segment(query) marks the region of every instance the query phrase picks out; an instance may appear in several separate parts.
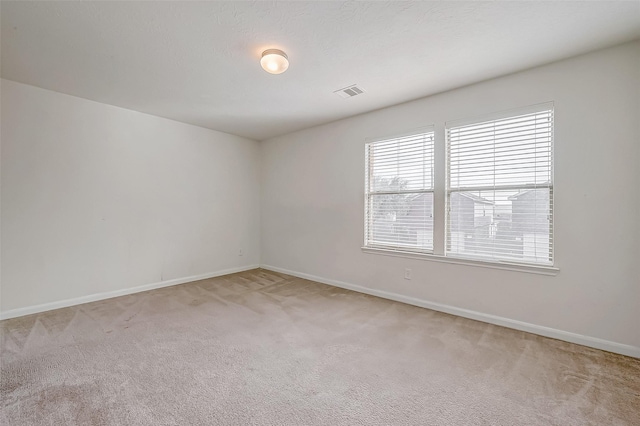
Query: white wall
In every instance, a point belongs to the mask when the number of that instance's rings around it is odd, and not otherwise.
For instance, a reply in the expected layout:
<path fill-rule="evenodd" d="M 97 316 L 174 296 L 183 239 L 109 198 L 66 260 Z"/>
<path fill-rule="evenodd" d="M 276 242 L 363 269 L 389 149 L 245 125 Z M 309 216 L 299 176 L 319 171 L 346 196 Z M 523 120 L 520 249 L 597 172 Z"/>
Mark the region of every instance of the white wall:
<path fill-rule="evenodd" d="M 127 291 L 133 287 L 259 264 L 259 142 L 8 81 L 1 80 L 1 160 L 2 208 L 1 213 L 2 253 L 1 309 L 3 313 L 46 304 L 107 292 Z M 242 247 L 244 256 L 237 256 Z"/>
<path fill-rule="evenodd" d="M 598 339 L 605 339 L 603 347 L 640 356 L 640 70 L 640 42 L 634 42 L 455 90 L 262 142 L 262 264 L 331 281 L 335 281 L 472 311 L 491 320 L 491 315 L 530 324 L 541 333 L 546 326 L 564 333 L 546 333 L 571 340 L 572 332 L 586 339 L 572 339 L 598 346 Z M 546 102 L 555 101 L 555 259 L 560 271 L 556 277 L 363 253 L 364 138 L 383 136 L 435 124 L 438 157 L 444 158 L 444 121 L 465 118 Z M 403 280 L 405 266 L 413 269 L 413 280 Z M 435 173 L 442 179 L 445 172 L 439 168 Z"/>

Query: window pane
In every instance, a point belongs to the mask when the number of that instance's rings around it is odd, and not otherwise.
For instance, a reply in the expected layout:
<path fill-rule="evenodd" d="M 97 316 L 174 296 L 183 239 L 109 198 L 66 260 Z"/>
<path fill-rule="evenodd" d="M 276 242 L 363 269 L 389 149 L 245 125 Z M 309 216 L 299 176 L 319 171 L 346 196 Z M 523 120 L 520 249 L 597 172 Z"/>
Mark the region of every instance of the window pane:
<path fill-rule="evenodd" d="M 550 110 L 539 113 L 448 129 L 449 145 L 449 184 L 451 188 L 482 186 L 511 186 L 533 184 L 548 185 L 551 180 L 552 140 L 552 115 Z"/>
<path fill-rule="evenodd" d="M 531 263 L 551 264 L 552 249 L 551 214 L 552 209 L 551 192 L 549 188 L 540 189 L 467 191 L 451 192 L 448 199 L 449 214 L 447 252 L 464 256 L 491 259 L 500 259 Z"/>
<path fill-rule="evenodd" d="M 373 143 L 369 147 L 370 185 L 371 192 L 395 190 L 420 190 L 433 188 L 433 132 Z"/>
<path fill-rule="evenodd" d="M 553 245 L 552 231 L 553 145 L 553 109 L 545 109 L 540 111 L 515 114 L 510 117 L 456 126 L 447 126 L 447 241 L 446 254 L 462 257 L 552 265 Z"/>
<path fill-rule="evenodd" d="M 370 143 L 366 147 L 366 200 L 365 245 L 393 249 L 428 251 L 433 250 L 433 184 L 434 136 L 433 129 L 426 132 Z"/>
<path fill-rule="evenodd" d="M 373 194 L 369 196 L 368 233 L 368 245 L 374 245 L 398 247 L 411 249 L 428 250 L 433 250 L 433 193 L 405 193 L 403 194 L 391 194 L 377 195 Z"/>

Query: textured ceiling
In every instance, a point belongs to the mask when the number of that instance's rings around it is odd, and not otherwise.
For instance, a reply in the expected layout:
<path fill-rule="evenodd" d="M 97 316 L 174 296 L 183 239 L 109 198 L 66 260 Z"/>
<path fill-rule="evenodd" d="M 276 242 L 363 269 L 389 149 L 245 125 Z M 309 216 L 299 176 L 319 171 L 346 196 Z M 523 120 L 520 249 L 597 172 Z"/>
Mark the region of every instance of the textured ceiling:
<path fill-rule="evenodd" d="M 640 37 L 640 2 L 220 2 L 1 2 L 1 72 L 3 78 L 259 140 L 447 90 Z M 291 62 L 288 72 L 276 76 L 265 73 L 259 66 L 260 52 L 268 47 L 286 50 Z M 357 82 L 367 93 L 347 100 L 331 92 Z"/>

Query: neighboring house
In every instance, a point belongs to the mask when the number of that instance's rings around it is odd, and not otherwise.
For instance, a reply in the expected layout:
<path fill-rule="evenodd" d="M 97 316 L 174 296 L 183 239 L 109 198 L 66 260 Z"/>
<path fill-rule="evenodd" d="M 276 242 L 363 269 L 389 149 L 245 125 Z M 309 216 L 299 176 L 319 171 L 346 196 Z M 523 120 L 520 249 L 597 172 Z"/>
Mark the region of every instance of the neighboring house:
<path fill-rule="evenodd" d="M 522 191 L 499 202 L 495 202 L 469 192 L 455 192 L 451 194 L 449 220 L 450 238 L 448 251 L 471 254 L 485 252 L 488 247 L 494 252 L 517 259 L 544 259 L 549 257 L 550 230 L 549 215 L 549 192 L 546 188 Z M 375 242 L 428 249 L 433 248 L 433 197 L 431 193 L 406 196 L 393 195 L 388 202 L 381 204 L 381 211 L 386 214 L 379 214 L 373 229 Z"/>
<path fill-rule="evenodd" d="M 395 244 L 428 249 L 433 248 L 433 195 L 429 193 L 423 193 L 399 198 L 395 195 L 389 197 L 395 197 L 392 202 L 381 203 L 381 209 L 386 214 L 378 214 L 373 227 L 374 241 L 384 244 Z M 465 192 L 451 194 L 451 205 L 456 214 L 451 216 L 450 223 L 452 234 L 452 238 L 464 247 L 465 241 L 467 245 L 473 245 L 473 241 L 466 240 L 479 240 L 488 238 L 491 234 L 491 229 L 493 210 L 493 203 L 487 199 Z M 393 212 L 389 208 L 390 204 L 394 206 Z"/>
<path fill-rule="evenodd" d="M 476 251 L 491 238 L 494 236 L 495 232 L 493 226 L 494 202 L 468 192 L 455 192 L 450 194 L 449 205 L 449 226 L 451 238 L 449 242 L 449 250 L 453 252 L 472 252 Z"/>
<path fill-rule="evenodd" d="M 549 220 L 550 204 L 549 189 L 544 188 L 540 189 L 533 189 L 520 192 L 508 198 L 512 203 L 513 220 L 512 221 L 512 229 L 520 234 L 549 234 L 550 226 Z"/>
<path fill-rule="evenodd" d="M 386 201 L 378 203 L 380 212 L 374 216 L 378 217 L 374 222 L 373 233 L 374 241 L 378 243 L 431 249 L 433 245 L 433 194 L 426 194 L 403 195 L 390 195 Z"/>
<path fill-rule="evenodd" d="M 550 219 L 550 190 L 546 188 L 525 190 L 508 198 L 512 203 L 512 207 L 513 217 L 511 223 L 511 230 L 513 235 L 521 241 L 522 248 L 522 252 L 521 256 L 526 259 L 549 259 L 551 227 Z"/>
<path fill-rule="evenodd" d="M 406 217 L 405 222 L 408 229 L 408 237 L 413 244 L 420 248 L 433 249 L 433 194 L 428 193 L 411 196 L 408 201 L 409 206 Z"/>

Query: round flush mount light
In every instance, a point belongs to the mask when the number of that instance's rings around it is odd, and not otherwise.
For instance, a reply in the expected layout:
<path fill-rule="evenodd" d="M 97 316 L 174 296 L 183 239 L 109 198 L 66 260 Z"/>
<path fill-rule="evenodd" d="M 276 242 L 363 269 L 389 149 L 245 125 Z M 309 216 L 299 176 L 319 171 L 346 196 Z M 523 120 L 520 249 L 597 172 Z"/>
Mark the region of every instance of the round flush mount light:
<path fill-rule="evenodd" d="M 262 52 L 262 57 L 260 61 L 262 68 L 269 73 L 274 74 L 280 74 L 284 72 L 288 69 L 289 65 L 288 57 L 283 51 L 276 49 L 269 49 Z"/>

